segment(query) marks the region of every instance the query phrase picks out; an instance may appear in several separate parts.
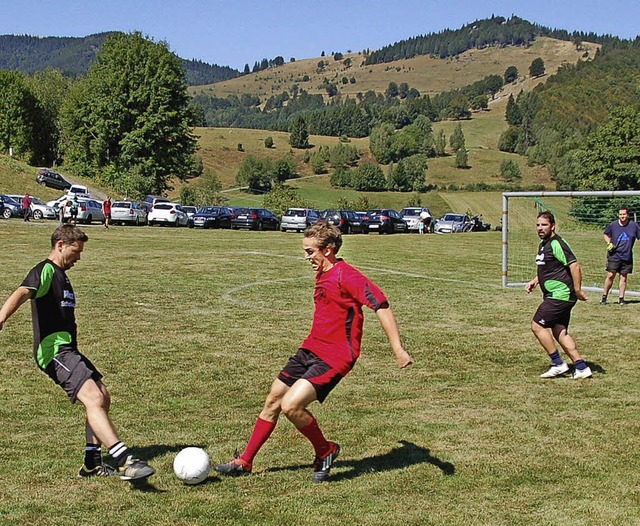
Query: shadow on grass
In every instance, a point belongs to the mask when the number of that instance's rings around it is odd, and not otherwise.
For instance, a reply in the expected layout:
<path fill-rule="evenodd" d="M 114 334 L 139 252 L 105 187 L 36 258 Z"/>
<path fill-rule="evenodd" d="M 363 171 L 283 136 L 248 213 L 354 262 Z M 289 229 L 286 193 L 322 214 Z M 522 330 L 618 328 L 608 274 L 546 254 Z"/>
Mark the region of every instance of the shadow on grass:
<path fill-rule="evenodd" d="M 341 468 L 351 468 L 346 471 L 332 474 L 331 481 L 349 480 L 367 473 L 374 473 L 401 469 L 418 464 L 427 463 L 437 467 L 446 475 L 455 475 L 455 466 L 451 463 L 443 461 L 432 455 L 428 449 L 407 441 L 400 440 L 401 446 L 394 448 L 386 454 L 354 460 L 342 460 L 338 458 L 335 465 Z M 309 464 L 277 468 L 269 468 L 264 472 L 272 472 L 288 470 L 309 469 Z"/>

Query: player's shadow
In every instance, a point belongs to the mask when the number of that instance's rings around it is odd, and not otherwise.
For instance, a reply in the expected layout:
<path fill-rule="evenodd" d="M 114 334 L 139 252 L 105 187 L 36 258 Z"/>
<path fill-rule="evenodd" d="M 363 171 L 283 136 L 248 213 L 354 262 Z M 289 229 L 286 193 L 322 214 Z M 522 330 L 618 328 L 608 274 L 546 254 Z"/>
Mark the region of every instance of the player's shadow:
<path fill-rule="evenodd" d="M 342 460 L 338 458 L 335 465 L 342 469 L 338 472 L 331 473 L 331 481 L 349 480 L 367 473 L 372 473 L 402 469 L 414 465 L 428 463 L 438 468 L 446 475 L 455 475 L 455 467 L 452 463 L 444 461 L 432 455 L 429 449 L 401 439 L 400 446 L 394 448 L 385 454 L 354 460 Z M 278 468 L 270 468 L 264 471 L 277 471 L 286 470 L 309 469 L 308 464 Z M 350 469 L 343 471 L 345 467 Z"/>

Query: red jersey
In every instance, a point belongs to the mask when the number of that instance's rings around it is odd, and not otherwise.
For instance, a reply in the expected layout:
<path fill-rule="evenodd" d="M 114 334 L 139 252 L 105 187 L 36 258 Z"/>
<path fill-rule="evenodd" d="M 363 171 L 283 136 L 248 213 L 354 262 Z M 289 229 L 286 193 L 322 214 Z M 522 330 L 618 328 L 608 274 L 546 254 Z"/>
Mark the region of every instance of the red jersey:
<path fill-rule="evenodd" d="M 315 309 L 311 331 L 300 347 L 310 350 L 344 376 L 351 370 L 360 354 L 364 316 L 361 307 L 365 305 L 375 311 L 382 307 L 388 307 L 388 300 L 380 288 L 354 267 L 340 259 L 331 269 L 316 276 L 316 284 L 314 296 Z"/>

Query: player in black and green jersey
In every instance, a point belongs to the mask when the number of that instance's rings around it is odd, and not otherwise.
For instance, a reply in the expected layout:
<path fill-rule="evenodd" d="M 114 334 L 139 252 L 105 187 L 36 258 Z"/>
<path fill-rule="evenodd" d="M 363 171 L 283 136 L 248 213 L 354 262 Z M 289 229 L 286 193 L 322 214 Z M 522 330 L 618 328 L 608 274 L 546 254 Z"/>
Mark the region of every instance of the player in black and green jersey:
<path fill-rule="evenodd" d="M 85 462 L 78 475 L 85 477 L 119 474 L 123 480 L 146 478 L 156 471 L 145 462 L 134 458 L 130 449 L 121 441 L 109 416 L 110 396 L 102 380 L 102 375 L 88 359 L 78 351 L 75 315 L 75 294 L 66 273 L 79 260 L 88 236 L 80 229 L 71 225 L 62 225 L 55 230 L 51 238 L 51 251 L 48 258 L 37 265 L 31 270 L 21 285 L 6 301 L 0 310 L 0 331 L 8 319 L 25 302 L 31 299 L 34 337 L 34 356 L 39 368 L 65 390 L 73 404 L 77 399 L 86 407 L 86 435 Z M 118 464 L 118 470 L 102 463 L 101 445 L 107 446 L 111 455 Z"/>
<path fill-rule="evenodd" d="M 530 294 L 539 284 L 543 294 L 543 302 L 534 315 L 531 325 L 532 331 L 550 357 L 552 364 L 548 371 L 540 375 L 541 378 L 551 378 L 563 375 L 568 372 L 569 367 L 560 356 L 555 344 L 556 340 L 575 365 L 573 379 L 588 378 L 592 376 L 592 372 L 580 355 L 575 342 L 568 330 L 572 309 L 578 300 L 586 301 L 587 297 L 582 290 L 582 273 L 580 265 L 568 244 L 555 232 L 555 217 L 549 212 L 541 212 L 538 216 L 536 226 L 538 235 L 541 240 L 536 258 L 537 276 L 525 285 L 525 290 Z"/>

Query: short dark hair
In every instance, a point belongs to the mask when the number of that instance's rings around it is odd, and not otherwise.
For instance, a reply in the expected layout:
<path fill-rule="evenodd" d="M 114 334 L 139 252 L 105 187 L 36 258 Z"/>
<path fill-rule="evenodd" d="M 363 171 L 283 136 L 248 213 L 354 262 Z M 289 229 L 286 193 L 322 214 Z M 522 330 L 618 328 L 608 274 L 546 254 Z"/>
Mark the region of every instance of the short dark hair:
<path fill-rule="evenodd" d="M 51 247 L 53 248 L 58 241 L 62 241 L 67 246 L 79 241 L 86 242 L 89 238 L 81 229 L 76 226 L 68 224 L 64 224 L 56 228 L 51 237 Z"/>
<path fill-rule="evenodd" d="M 553 214 L 551 212 L 547 211 L 543 211 L 538 214 L 537 218 L 541 218 L 542 217 L 546 218 L 552 225 L 555 225 L 555 218 Z"/>
<path fill-rule="evenodd" d="M 319 248 L 322 249 L 329 247 L 333 248 L 334 253 L 337 254 L 342 244 L 342 234 L 339 228 L 324 221 L 319 221 L 316 223 L 312 224 L 305 229 L 304 234 L 304 238 L 315 238 Z"/>
<path fill-rule="evenodd" d="M 630 210 L 629 210 L 628 206 L 620 206 L 618 210 L 619 211 L 625 210 L 628 213 L 626 214 L 630 214 Z"/>

